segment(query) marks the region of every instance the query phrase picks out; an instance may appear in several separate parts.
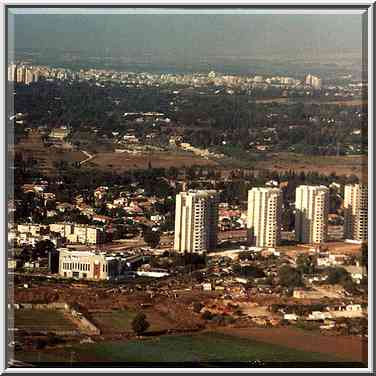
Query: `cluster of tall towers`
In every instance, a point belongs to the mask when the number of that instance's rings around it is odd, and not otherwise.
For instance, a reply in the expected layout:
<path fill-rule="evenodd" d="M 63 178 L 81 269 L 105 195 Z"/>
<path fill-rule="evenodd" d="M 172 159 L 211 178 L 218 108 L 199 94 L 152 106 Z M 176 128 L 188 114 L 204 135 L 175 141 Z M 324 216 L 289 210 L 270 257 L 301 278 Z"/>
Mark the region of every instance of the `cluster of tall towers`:
<path fill-rule="evenodd" d="M 218 206 L 218 193 L 214 190 L 190 190 L 179 193 L 176 198 L 175 228 L 174 249 L 179 252 L 198 253 L 213 250 L 217 244 Z M 282 207 L 282 192 L 281 188 L 262 187 L 249 190 L 248 195 L 247 229 L 249 244 L 259 247 L 274 247 L 279 244 L 281 237 Z M 322 185 L 316 186 L 302 185 L 296 188 L 295 209 L 295 238 L 299 243 L 320 244 L 327 241 L 328 231 L 329 199 L 329 189 Z M 366 185 L 359 184 L 345 185 L 344 200 L 344 238 L 362 241 L 367 241 L 368 215 L 368 191 Z"/>
<path fill-rule="evenodd" d="M 31 68 L 30 67 L 22 66 L 18 66 L 14 64 L 10 64 L 8 67 L 8 81 L 14 82 L 21 83 L 28 85 L 33 82 L 37 82 L 39 78 L 39 77 L 38 73 Z"/>
<path fill-rule="evenodd" d="M 322 82 L 321 78 L 318 77 L 310 74 L 308 74 L 305 79 L 305 84 L 310 87 L 311 87 L 316 90 L 320 90 L 322 87 Z"/>

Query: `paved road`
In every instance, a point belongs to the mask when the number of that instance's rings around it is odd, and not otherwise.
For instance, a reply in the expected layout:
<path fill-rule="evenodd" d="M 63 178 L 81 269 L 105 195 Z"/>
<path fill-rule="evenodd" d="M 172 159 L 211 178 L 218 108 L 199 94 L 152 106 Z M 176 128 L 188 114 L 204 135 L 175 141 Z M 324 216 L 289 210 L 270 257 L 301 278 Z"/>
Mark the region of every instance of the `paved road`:
<path fill-rule="evenodd" d="M 88 151 L 82 150 L 80 151 L 85 154 L 88 158 L 87 158 L 84 160 L 80 162 L 80 166 L 81 165 L 89 161 L 93 158 L 94 158 L 95 155 L 92 155 L 87 152 Z"/>

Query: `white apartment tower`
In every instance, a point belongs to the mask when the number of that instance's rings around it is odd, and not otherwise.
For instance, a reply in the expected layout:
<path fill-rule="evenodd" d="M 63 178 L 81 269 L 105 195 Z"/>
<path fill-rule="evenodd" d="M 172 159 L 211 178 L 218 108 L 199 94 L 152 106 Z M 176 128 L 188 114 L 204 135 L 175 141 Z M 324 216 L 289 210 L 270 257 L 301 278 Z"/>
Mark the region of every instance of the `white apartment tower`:
<path fill-rule="evenodd" d="M 16 72 L 16 81 L 19 83 L 24 83 L 26 78 L 26 68 L 22 66 L 18 66 Z"/>
<path fill-rule="evenodd" d="M 316 90 L 320 90 L 322 86 L 322 81 L 320 77 L 314 76 L 310 74 L 308 74 L 305 79 L 305 81 L 306 85 L 311 87 Z"/>
<path fill-rule="evenodd" d="M 27 85 L 28 85 L 33 82 L 34 82 L 34 76 L 32 70 L 28 69 L 26 69 L 25 75 L 25 79 L 24 83 Z"/>
<path fill-rule="evenodd" d="M 354 184 L 352 185 L 346 185 L 344 193 L 344 215 L 345 219 L 344 228 L 344 234 L 345 238 L 361 241 L 366 241 L 368 237 L 368 186 L 364 184 Z"/>
<path fill-rule="evenodd" d="M 250 243 L 258 247 L 274 247 L 279 243 L 281 235 L 281 223 L 282 201 L 282 191 L 278 188 L 268 188 L 253 188 L 248 193 L 248 213 L 247 217 L 248 237 Z"/>
<path fill-rule="evenodd" d="M 295 218 L 295 232 L 296 240 L 301 243 L 318 244 L 325 242 L 327 238 L 329 203 L 329 189 L 325 186 L 313 186 L 301 185 L 296 190 L 296 194 L 295 207 L 296 211 Z"/>
<path fill-rule="evenodd" d="M 8 81 L 12 81 L 12 82 L 16 80 L 17 74 L 17 66 L 14 64 L 10 64 L 8 67 Z"/>
<path fill-rule="evenodd" d="M 184 253 L 202 253 L 214 249 L 217 244 L 218 205 L 218 198 L 216 190 L 191 190 L 179 193 L 176 197 L 175 232 L 174 248 L 177 252 Z"/>

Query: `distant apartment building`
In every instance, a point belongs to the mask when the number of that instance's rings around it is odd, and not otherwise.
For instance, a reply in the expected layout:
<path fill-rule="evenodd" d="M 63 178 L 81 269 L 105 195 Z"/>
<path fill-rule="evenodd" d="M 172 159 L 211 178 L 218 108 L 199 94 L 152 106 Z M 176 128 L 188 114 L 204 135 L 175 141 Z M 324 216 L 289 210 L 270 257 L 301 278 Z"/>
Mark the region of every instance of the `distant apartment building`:
<path fill-rule="evenodd" d="M 22 83 L 28 85 L 34 82 L 37 82 L 39 78 L 38 74 L 33 68 L 24 66 L 18 66 L 14 64 L 10 64 L 8 67 L 8 81 L 13 82 Z"/>
<path fill-rule="evenodd" d="M 352 185 L 346 185 L 344 195 L 344 215 L 345 219 L 344 226 L 344 234 L 345 238 L 360 241 L 366 241 L 368 238 L 368 186 L 364 184 L 354 184 Z"/>
<path fill-rule="evenodd" d="M 25 82 L 26 74 L 26 68 L 21 66 L 16 68 L 16 81 L 17 83 L 21 83 Z"/>
<path fill-rule="evenodd" d="M 313 186 L 301 185 L 296 190 L 296 195 L 295 206 L 296 210 L 295 219 L 295 232 L 296 240 L 302 243 L 319 244 L 327 241 L 328 224 L 329 200 L 329 189 L 325 186 Z"/>
<path fill-rule="evenodd" d="M 33 82 L 34 82 L 34 76 L 32 71 L 28 69 L 26 69 L 25 74 L 25 79 L 24 83 L 27 85 L 28 85 Z"/>
<path fill-rule="evenodd" d="M 316 90 L 320 90 L 322 86 L 322 82 L 321 78 L 318 77 L 310 74 L 308 74 L 305 79 L 305 81 L 306 85 L 311 87 Z"/>
<path fill-rule="evenodd" d="M 60 128 L 56 128 L 52 129 L 49 135 L 50 138 L 53 139 L 62 140 L 66 138 L 69 135 L 70 131 L 67 127 L 58 127 Z"/>
<path fill-rule="evenodd" d="M 217 244 L 218 205 L 218 198 L 216 190 L 190 190 L 186 192 L 182 192 L 176 196 L 175 232 L 174 247 L 175 250 L 182 253 L 186 252 L 191 253 L 199 253 L 211 250 L 215 248 Z"/>
<path fill-rule="evenodd" d="M 51 232 L 59 233 L 62 237 L 66 238 L 68 242 L 73 243 L 77 243 L 93 245 L 102 243 L 104 239 L 104 232 L 102 228 L 98 227 L 85 225 L 64 223 L 56 223 L 48 225 Z"/>
<path fill-rule="evenodd" d="M 72 234 L 68 236 L 68 240 L 73 243 L 90 244 L 94 245 L 95 244 L 99 244 L 103 242 L 104 236 L 103 229 L 96 227 L 84 225 L 74 225 L 74 229 Z"/>
<path fill-rule="evenodd" d="M 54 224 L 50 224 L 49 227 L 50 232 L 59 233 L 61 236 L 66 238 L 73 233 L 74 226 L 73 224 L 63 223 L 52 223 Z"/>
<path fill-rule="evenodd" d="M 24 233 L 28 233 L 32 235 L 33 236 L 38 236 L 40 233 L 40 229 L 45 227 L 47 227 L 39 224 L 18 224 L 17 227 L 17 232 L 21 234 Z"/>
<path fill-rule="evenodd" d="M 258 247 L 274 247 L 279 243 L 281 235 L 281 222 L 282 200 L 282 191 L 278 188 L 253 188 L 248 193 L 248 213 L 247 217 L 248 237 L 250 243 Z"/>
<path fill-rule="evenodd" d="M 17 77 L 17 66 L 14 64 L 10 64 L 8 67 L 8 81 L 15 81 Z"/>

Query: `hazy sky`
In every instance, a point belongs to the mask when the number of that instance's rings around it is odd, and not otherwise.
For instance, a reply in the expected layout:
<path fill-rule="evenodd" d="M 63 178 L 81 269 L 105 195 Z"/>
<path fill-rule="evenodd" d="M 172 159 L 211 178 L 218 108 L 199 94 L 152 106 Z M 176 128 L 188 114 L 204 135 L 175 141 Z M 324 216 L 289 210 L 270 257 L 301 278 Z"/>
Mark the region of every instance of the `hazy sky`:
<path fill-rule="evenodd" d="M 360 14 L 251 14 L 246 14 L 241 14 L 68 14 L 18 14 L 9 20 L 9 25 L 15 28 L 15 47 L 36 49 L 55 48 L 63 50 L 85 51 L 93 55 L 128 56 L 129 55 L 142 56 L 150 54 L 157 56 L 173 56 L 194 61 L 203 57 L 218 56 L 240 56 L 256 58 L 270 57 L 276 54 L 291 58 L 302 57 L 303 53 L 317 57 L 341 53 L 348 50 L 360 51 L 362 36 L 362 18 Z"/>

